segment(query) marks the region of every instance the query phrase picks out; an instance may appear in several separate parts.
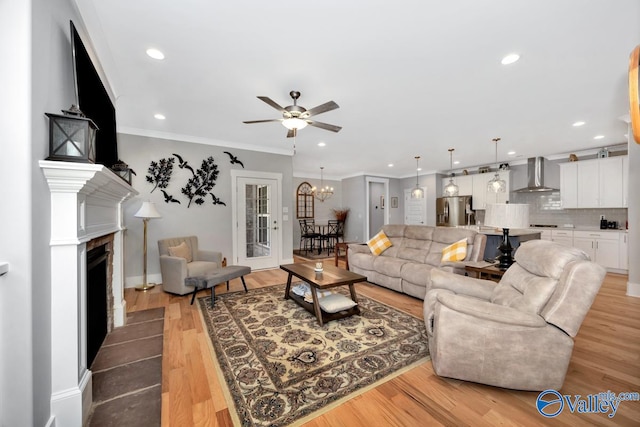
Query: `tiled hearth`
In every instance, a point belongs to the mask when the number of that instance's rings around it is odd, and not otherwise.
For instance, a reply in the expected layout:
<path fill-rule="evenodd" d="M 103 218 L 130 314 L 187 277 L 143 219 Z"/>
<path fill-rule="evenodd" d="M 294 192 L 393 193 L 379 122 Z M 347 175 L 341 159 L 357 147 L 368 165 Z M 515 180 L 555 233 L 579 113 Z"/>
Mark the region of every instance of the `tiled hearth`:
<path fill-rule="evenodd" d="M 51 408 L 55 426 L 81 426 L 87 418 L 92 399 L 92 374 L 87 365 L 86 342 L 87 309 L 86 304 L 87 268 L 86 259 L 88 246 L 112 239 L 110 256 L 111 294 L 108 298 L 108 315 L 115 327 L 124 325 L 126 308 L 124 299 L 122 202 L 138 194 L 132 187 L 104 166 L 84 163 L 40 161 L 40 166 L 48 183 L 51 197 L 51 319 L 51 342 L 52 383 Z"/>

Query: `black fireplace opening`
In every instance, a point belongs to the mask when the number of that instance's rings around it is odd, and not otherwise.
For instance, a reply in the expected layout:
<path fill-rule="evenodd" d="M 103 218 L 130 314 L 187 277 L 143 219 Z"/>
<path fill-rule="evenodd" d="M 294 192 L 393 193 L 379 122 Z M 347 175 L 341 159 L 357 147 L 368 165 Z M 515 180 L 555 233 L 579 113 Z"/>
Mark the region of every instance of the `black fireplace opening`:
<path fill-rule="evenodd" d="M 87 300 L 87 366 L 91 367 L 94 360 L 107 334 L 108 328 L 107 303 L 107 265 L 109 252 L 106 244 L 87 251 L 87 286 L 86 290 Z"/>

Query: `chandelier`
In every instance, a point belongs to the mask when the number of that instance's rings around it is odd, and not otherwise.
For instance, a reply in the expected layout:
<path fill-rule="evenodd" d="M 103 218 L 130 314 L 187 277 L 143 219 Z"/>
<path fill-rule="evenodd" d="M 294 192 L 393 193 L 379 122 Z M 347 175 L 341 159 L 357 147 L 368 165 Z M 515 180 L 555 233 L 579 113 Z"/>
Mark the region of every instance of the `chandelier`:
<path fill-rule="evenodd" d="M 498 173 L 499 168 L 497 167 L 495 175 L 487 184 L 487 191 L 494 193 L 504 193 L 506 190 L 506 182 L 500 178 L 499 171 Z M 497 156 L 497 149 L 498 143 L 501 138 L 493 138 L 492 141 L 495 142 L 495 160 L 497 165 L 498 161 Z"/>
<path fill-rule="evenodd" d="M 452 148 L 448 149 L 448 150 L 450 154 L 450 177 L 449 182 L 444 188 L 445 197 L 446 196 L 457 196 L 458 194 L 458 186 L 453 182 L 452 161 L 452 155 L 454 150 L 455 149 Z"/>
<path fill-rule="evenodd" d="M 419 186 L 418 171 L 420 170 L 419 167 L 419 162 L 420 156 L 415 156 L 416 162 L 416 185 L 414 189 L 412 190 L 411 194 L 411 198 L 416 199 L 420 199 L 424 198 L 424 193 L 423 189 Z"/>
<path fill-rule="evenodd" d="M 329 198 L 334 194 L 333 187 L 324 186 L 323 177 L 323 171 L 324 167 L 320 167 L 321 171 L 321 187 L 319 190 L 315 187 L 312 188 L 312 193 L 316 199 L 322 202 Z"/>

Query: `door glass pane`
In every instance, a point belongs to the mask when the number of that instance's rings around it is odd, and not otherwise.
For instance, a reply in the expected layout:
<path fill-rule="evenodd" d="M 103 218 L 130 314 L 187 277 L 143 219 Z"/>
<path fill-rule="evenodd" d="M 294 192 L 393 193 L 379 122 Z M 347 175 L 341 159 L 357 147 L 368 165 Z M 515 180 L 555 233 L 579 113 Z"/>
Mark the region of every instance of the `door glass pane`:
<path fill-rule="evenodd" d="M 265 185 L 247 184 L 245 187 L 246 201 L 245 199 L 246 211 L 246 258 L 266 256 L 271 256 L 271 213 L 269 209 L 270 205 L 270 185 Z"/>

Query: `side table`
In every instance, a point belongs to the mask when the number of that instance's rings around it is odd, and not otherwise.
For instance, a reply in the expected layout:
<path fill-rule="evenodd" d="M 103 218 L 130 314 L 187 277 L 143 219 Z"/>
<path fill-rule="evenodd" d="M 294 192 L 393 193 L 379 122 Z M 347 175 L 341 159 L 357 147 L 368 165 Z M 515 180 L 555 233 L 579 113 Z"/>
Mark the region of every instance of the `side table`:
<path fill-rule="evenodd" d="M 345 266 L 346 270 L 349 270 L 348 253 L 348 245 L 352 243 L 357 243 L 355 242 L 336 242 L 335 247 L 334 263 L 337 268 L 338 264 L 338 261 L 342 259 L 345 260 Z M 340 249 L 344 250 L 344 255 L 340 255 Z"/>
<path fill-rule="evenodd" d="M 476 278 L 492 280 L 492 281 L 499 282 L 506 270 L 500 270 L 497 266 L 497 264 L 492 264 L 485 262 L 479 262 L 477 263 L 466 263 L 465 268 L 466 273 L 473 273 Z"/>

